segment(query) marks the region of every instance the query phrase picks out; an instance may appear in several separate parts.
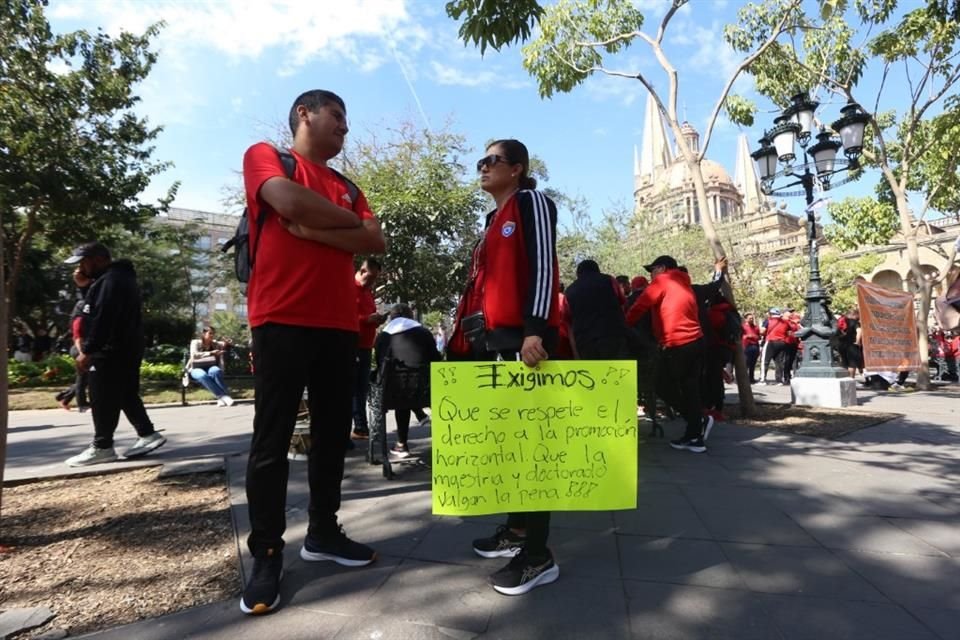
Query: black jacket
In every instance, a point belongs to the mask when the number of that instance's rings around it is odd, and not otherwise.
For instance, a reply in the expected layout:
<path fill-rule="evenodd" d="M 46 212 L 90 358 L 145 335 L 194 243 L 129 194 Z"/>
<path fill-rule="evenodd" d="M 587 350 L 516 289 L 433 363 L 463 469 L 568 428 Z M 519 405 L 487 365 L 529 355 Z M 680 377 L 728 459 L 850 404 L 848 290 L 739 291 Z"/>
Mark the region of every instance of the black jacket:
<path fill-rule="evenodd" d="M 143 350 L 143 336 L 141 298 L 134 268 L 129 260 L 119 260 L 111 263 L 108 267 L 93 283 L 87 293 L 83 310 L 83 352 L 93 357 L 128 358 L 141 358 Z"/>
<path fill-rule="evenodd" d="M 626 327 L 624 313 L 615 289 L 616 283 L 610 275 L 599 273 L 583 273 L 566 288 L 565 295 L 569 306 L 572 319 L 572 331 L 579 359 L 617 359 L 626 357 Z"/>

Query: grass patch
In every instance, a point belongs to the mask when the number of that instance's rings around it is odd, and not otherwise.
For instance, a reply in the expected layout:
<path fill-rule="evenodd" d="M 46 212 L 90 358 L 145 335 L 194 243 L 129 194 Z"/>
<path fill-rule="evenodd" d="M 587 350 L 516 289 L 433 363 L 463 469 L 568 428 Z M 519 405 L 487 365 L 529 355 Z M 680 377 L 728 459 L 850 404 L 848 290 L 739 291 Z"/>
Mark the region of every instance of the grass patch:
<path fill-rule="evenodd" d="M 52 409 L 61 407 L 54 397 L 64 386 L 29 387 L 10 389 L 8 393 L 9 410 Z M 182 399 L 179 381 L 161 382 L 144 380 L 141 384 L 141 397 L 146 405 L 157 404 L 179 403 Z M 236 399 L 253 399 L 254 377 L 227 378 L 227 384 L 230 389 L 232 397 Z M 186 398 L 188 403 L 204 402 L 213 400 L 213 396 L 199 385 L 193 382 L 188 389 Z"/>

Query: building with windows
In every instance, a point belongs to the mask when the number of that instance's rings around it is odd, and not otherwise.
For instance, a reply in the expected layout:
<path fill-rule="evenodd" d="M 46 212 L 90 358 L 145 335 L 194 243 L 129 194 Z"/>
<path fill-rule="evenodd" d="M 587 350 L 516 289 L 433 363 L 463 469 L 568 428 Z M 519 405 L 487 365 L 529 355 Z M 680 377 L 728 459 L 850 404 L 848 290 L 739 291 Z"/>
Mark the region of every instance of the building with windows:
<path fill-rule="evenodd" d="M 183 226 L 191 225 L 199 234 L 195 247 L 204 258 L 198 261 L 198 267 L 193 274 L 198 282 L 207 281 L 210 270 L 222 270 L 226 268 L 220 253 L 223 244 L 233 237 L 238 221 L 238 216 L 229 214 L 216 213 L 180 208 L 170 208 L 167 213 L 156 218 L 159 223 Z M 196 285 L 194 293 L 204 295 L 204 301 L 197 304 L 197 316 L 200 323 L 208 322 L 215 311 L 233 312 L 245 323 L 247 315 L 246 297 L 241 293 L 239 286 L 222 285 L 207 287 Z M 221 279 L 229 283 L 234 282 L 231 272 L 229 278 Z M 200 273 L 202 269 L 206 269 L 209 273 Z"/>

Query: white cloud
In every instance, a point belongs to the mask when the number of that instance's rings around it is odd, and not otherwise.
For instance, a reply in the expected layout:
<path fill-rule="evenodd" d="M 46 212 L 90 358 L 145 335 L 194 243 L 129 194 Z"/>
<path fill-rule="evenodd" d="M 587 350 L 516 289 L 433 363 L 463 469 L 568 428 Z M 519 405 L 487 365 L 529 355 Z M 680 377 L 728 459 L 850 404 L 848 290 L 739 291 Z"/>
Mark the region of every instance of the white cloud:
<path fill-rule="evenodd" d="M 432 78 L 437 84 L 451 86 L 476 87 L 495 87 L 503 89 L 516 89 L 528 87 L 530 82 L 522 80 L 512 79 L 500 72 L 494 71 L 477 71 L 458 68 L 435 61 L 430 62 L 432 72 Z"/>
<path fill-rule="evenodd" d="M 280 47 L 290 52 L 289 65 L 299 67 L 311 60 L 342 57 L 367 69 L 375 68 L 386 60 L 359 39 L 393 37 L 400 33 L 415 40 L 418 30 L 400 30 L 409 19 L 404 0 L 356 0 L 349 2 L 303 2 L 291 0 L 276 0 L 272 2 L 236 1 L 230 3 L 211 1 L 178 2 L 173 0 L 64 0 L 51 7 L 51 18 L 74 19 L 82 16 L 86 22 L 100 24 L 108 33 L 115 34 L 123 30 L 140 33 L 158 20 L 167 23 L 160 36 L 166 55 L 178 50 L 213 49 L 239 59 L 257 59 L 267 48 Z"/>

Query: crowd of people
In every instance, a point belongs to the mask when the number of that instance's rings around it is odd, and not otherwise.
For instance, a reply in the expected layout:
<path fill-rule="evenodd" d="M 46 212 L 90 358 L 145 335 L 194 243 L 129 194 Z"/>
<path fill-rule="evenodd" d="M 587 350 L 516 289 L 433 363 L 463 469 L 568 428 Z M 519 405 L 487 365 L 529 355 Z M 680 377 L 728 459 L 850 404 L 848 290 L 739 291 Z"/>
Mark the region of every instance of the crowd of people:
<path fill-rule="evenodd" d="M 492 141 L 476 165 L 481 187 L 494 202 L 475 248 L 450 333 L 424 327 L 407 304 L 378 307 L 374 293 L 387 240 L 362 191 L 327 165 L 341 152 L 348 129 L 345 101 L 331 91 L 313 90 L 296 97 L 289 114 L 294 167 L 291 172 L 271 144 L 259 143 L 248 148 L 242 162 L 252 248 L 257 252 L 247 291 L 255 392 L 253 430 L 245 480 L 251 533 L 246 541 L 254 563 L 239 604 L 245 614 L 265 614 L 278 608 L 284 561 L 289 446 L 303 401 L 307 403 L 311 446 L 307 455 L 309 522 L 299 557 L 308 562 L 331 561 L 346 567 L 363 567 L 377 560 L 376 550 L 349 537 L 338 519 L 345 455 L 355 442 L 370 438 L 369 395 L 383 393 L 390 367 L 418 370 L 439 359 L 480 361 L 519 360 L 530 368 L 547 359 L 634 359 L 638 361 L 638 414 L 655 418 L 658 410 L 682 416 L 686 430 L 670 447 L 695 453 L 705 452 L 711 431 L 723 416 L 724 386 L 738 341 L 742 341 L 751 382 L 765 381 L 772 362 L 775 384 L 789 384 L 797 360 L 799 313 L 772 307 L 759 325 L 753 312 L 741 317 L 725 294 L 726 259 L 719 259 L 708 282 L 698 285 L 672 255 L 659 256 L 644 267 L 647 275 L 610 277 L 594 260 L 582 260 L 569 287 L 562 286 L 556 250 L 557 207 L 531 177 L 528 147 L 516 139 Z M 66 463 L 77 466 L 117 460 L 112 440 L 122 410 L 139 435 L 127 458 L 148 454 L 166 441 L 153 427 L 138 395 L 143 336 L 135 271 L 127 260 L 114 261 L 104 245 L 92 243 L 78 247 L 67 263 L 77 264 L 77 285 L 86 292 L 75 314 L 73 333 L 78 370 L 88 376 L 95 435 L 92 445 Z M 491 587 L 501 594 L 520 595 L 559 579 L 560 568 L 549 546 L 550 512 L 511 512 L 492 534 L 472 541 L 472 552 L 484 558 L 509 560 L 490 575 Z M 191 344 L 187 373 L 225 406 L 234 404 L 223 377 L 222 357 L 228 346 L 209 325 Z M 839 352 L 849 370 L 862 369 L 861 334 L 852 312 L 842 320 Z M 430 420 L 420 403 L 396 407 L 397 440 L 392 455 L 408 457 L 411 412 L 423 427 Z M 357 270 L 354 256 L 367 256 Z M 74 395 L 82 395 L 80 378 Z"/>

